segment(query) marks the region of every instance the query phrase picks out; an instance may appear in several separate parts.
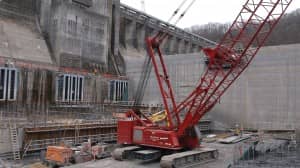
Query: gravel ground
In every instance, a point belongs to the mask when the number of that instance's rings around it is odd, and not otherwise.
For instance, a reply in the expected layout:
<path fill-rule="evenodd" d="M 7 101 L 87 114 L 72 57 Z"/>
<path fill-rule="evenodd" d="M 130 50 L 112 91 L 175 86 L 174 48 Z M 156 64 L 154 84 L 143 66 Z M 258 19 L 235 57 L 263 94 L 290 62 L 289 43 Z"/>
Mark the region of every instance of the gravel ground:
<path fill-rule="evenodd" d="M 158 168 L 160 167 L 159 162 L 160 161 L 155 161 L 147 163 L 145 163 L 138 161 L 117 161 L 111 158 L 107 158 L 107 159 L 98 160 L 96 161 L 92 161 L 80 164 L 73 165 L 68 168 L 83 168 L 81 167 L 88 168 Z M 216 143 L 204 144 L 203 142 L 203 146 L 214 148 L 217 148 L 219 151 L 219 156 L 218 160 L 209 162 L 207 163 L 196 166 L 192 166 L 195 168 L 225 168 L 232 163 L 233 157 L 232 151 L 234 146 L 233 144 L 222 144 Z"/>

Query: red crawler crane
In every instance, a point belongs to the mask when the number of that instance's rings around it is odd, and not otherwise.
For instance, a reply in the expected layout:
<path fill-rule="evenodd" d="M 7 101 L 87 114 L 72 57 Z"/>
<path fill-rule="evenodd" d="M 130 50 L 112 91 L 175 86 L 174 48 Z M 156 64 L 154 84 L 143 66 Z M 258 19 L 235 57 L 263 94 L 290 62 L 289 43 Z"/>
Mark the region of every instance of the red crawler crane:
<path fill-rule="evenodd" d="M 148 49 L 148 53 L 152 62 L 167 116 L 168 126 L 159 126 L 146 117 L 142 118 L 132 111 L 131 114 L 134 120 L 120 120 L 118 123 L 118 142 L 122 144 L 130 144 L 153 148 L 160 151 L 176 151 L 184 149 L 194 149 L 199 146 L 199 141 L 194 127 L 203 116 L 205 114 L 210 111 L 229 87 L 241 74 L 246 69 L 266 40 L 292 1 L 293 0 L 247 0 L 242 9 L 233 23 L 218 45 L 214 48 L 204 48 L 203 51 L 207 57 L 207 65 L 206 69 L 201 77 L 197 86 L 181 103 L 176 104 L 173 89 L 169 77 L 168 71 L 163 58 L 160 45 L 167 36 L 163 31 L 152 37 L 146 39 Z M 164 156 L 161 160 L 162 167 L 176 166 L 175 160 L 184 159 L 191 155 L 196 155 L 190 151 L 187 151 L 179 153 Z M 124 157 L 125 149 L 115 153 L 116 158 Z M 216 157 L 216 150 L 208 150 L 204 153 L 210 152 L 212 158 Z M 148 152 L 134 152 L 140 154 L 150 153 Z M 129 149 L 138 151 L 142 148 Z M 184 112 L 184 118 L 179 117 Z"/>

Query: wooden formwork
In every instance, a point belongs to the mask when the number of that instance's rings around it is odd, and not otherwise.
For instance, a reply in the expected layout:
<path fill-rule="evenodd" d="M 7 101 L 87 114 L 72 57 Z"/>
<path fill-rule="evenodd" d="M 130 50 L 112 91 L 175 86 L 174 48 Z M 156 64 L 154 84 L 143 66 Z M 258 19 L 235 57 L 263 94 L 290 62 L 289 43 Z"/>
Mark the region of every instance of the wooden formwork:
<path fill-rule="evenodd" d="M 79 123 L 61 124 L 51 124 L 43 126 L 31 127 L 24 127 L 24 132 L 23 151 L 25 154 L 29 151 L 33 151 L 42 150 L 47 148 L 47 146 L 54 145 L 58 145 L 61 143 L 67 143 L 71 145 L 78 145 L 90 139 L 92 143 L 112 141 L 116 141 L 117 124 L 115 120 L 101 120 L 97 121 L 91 121 Z"/>

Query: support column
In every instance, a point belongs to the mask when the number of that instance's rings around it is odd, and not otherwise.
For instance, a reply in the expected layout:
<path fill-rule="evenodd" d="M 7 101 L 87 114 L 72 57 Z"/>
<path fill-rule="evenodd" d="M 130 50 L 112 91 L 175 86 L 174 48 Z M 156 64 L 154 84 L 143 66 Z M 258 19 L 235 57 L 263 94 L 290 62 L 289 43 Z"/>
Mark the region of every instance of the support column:
<path fill-rule="evenodd" d="M 145 37 L 154 36 L 157 31 L 154 29 L 146 25 L 145 26 L 145 31 L 146 29 Z"/>
<path fill-rule="evenodd" d="M 178 53 L 181 54 L 185 52 L 184 49 L 185 51 L 185 40 L 181 39 L 178 39 Z"/>
<path fill-rule="evenodd" d="M 140 51 L 142 51 L 146 49 L 146 44 L 145 40 L 146 36 L 146 26 L 144 24 L 136 23 L 136 28 L 137 44 L 137 49 Z"/>
<path fill-rule="evenodd" d="M 176 37 L 175 38 L 175 42 L 174 46 L 175 44 L 174 49 L 174 54 L 179 54 L 180 53 L 179 50 L 180 52 L 180 47 L 181 39 L 180 39 Z"/>
<path fill-rule="evenodd" d="M 199 48 L 196 44 L 192 44 L 192 53 L 199 52 Z"/>
<path fill-rule="evenodd" d="M 187 41 L 186 53 L 192 53 L 192 43 L 188 42 Z"/>
<path fill-rule="evenodd" d="M 120 18 L 119 37 L 119 45 L 123 47 L 126 47 L 126 39 L 125 41 L 126 37 L 126 18 L 122 17 Z"/>
<path fill-rule="evenodd" d="M 134 20 L 128 20 L 128 18 L 126 22 L 125 35 L 125 40 L 126 48 L 130 47 L 133 48 L 137 48 L 137 43 L 136 26 L 136 21 Z"/>
<path fill-rule="evenodd" d="M 50 22 L 51 24 L 51 8 L 52 0 L 42 0 L 40 5 L 40 22 L 39 20 L 41 27 L 42 31 L 45 32 L 49 32 L 49 28 L 51 27 Z"/>
<path fill-rule="evenodd" d="M 188 48 L 189 47 L 188 43 L 189 45 L 188 41 L 184 40 L 184 46 L 183 53 L 188 53 Z"/>
<path fill-rule="evenodd" d="M 170 36 L 166 37 L 166 39 L 164 39 L 160 47 L 161 47 L 161 49 L 164 55 L 168 55 L 169 51 L 170 40 Z"/>
<path fill-rule="evenodd" d="M 177 46 L 176 42 L 177 44 L 176 37 L 172 36 L 170 39 L 169 50 L 169 55 L 175 54 L 176 50 L 176 44 Z"/>
<path fill-rule="evenodd" d="M 120 1 L 118 0 L 114 0 L 113 4 L 112 19 L 112 33 L 111 31 L 112 36 L 111 40 L 112 40 L 111 44 L 112 44 L 111 48 L 112 48 L 113 55 L 118 55 L 120 42 L 120 10 Z"/>

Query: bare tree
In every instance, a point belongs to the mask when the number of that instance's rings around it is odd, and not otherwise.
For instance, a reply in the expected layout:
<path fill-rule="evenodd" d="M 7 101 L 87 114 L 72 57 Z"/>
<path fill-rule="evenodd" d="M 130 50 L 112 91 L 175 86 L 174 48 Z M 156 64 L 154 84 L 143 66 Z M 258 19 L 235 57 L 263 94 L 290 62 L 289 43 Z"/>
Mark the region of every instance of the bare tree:
<path fill-rule="evenodd" d="M 271 35 L 268 39 L 265 45 L 276 45 L 287 44 L 300 43 L 300 9 L 298 9 L 294 11 L 283 16 L 283 17 L 280 21 Z M 223 36 L 229 28 L 229 26 L 232 24 L 228 23 L 223 24 L 221 23 L 207 23 L 209 24 L 201 25 L 196 25 L 186 29 L 186 30 L 194 33 L 214 41 L 219 42 L 219 41 Z"/>

